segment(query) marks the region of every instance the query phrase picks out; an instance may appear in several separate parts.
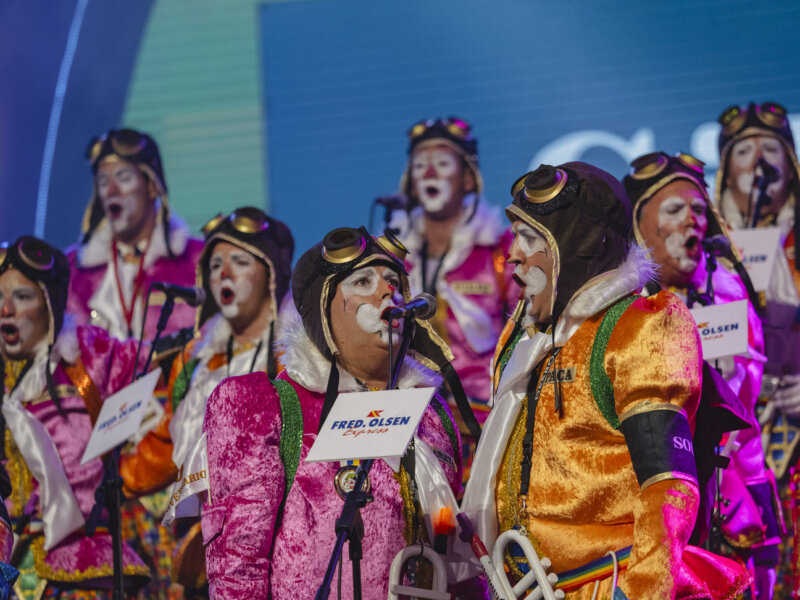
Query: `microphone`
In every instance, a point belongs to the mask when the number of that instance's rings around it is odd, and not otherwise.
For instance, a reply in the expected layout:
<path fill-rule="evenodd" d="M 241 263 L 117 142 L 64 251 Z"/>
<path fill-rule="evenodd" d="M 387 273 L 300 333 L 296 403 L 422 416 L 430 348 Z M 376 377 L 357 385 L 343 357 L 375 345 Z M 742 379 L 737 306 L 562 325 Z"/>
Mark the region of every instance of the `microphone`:
<path fill-rule="evenodd" d="M 780 169 L 767 161 L 766 161 L 762 155 L 756 163 L 756 169 L 760 168 L 762 173 L 763 180 L 768 184 L 772 183 L 780 179 L 781 175 Z"/>
<path fill-rule="evenodd" d="M 393 195 L 378 197 L 373 201 L 374 204 L 382 206 L 389 210 L 406 210 L 408 203 L 408 201 L 405 195 L 399 194 L 395 194 Z"/>
<path fill-rule="evenodd" d="M 437 307 L 437 300 L 430 294 L 422 293 L 404 305 L 393 307 L 387 307 L 381 315 L 381 319 L 385 321 L 389 321 L 400 318 L 406 318 L 429 319 L 436 313 Z"/>
<path fill-rule="evenodd" d="M 730 243 L 726 237 L 722 234 L 718 234 L 716 235 L 701 241 L 701 245 L 704 251 L 708 254 L 713 254 L 719 256 L 731 256 L 731 248 Z"/>
<path fill-rule="evenodd" d="M 151 285 L 151 289 L 159 290 L 171 297 L 183 299 L 189 306 L 196 307 L 204 303 L 206 296 L 205 292 L 202 288 L 196 287 L 186 287 L 164 282 L 155 282 Z"/>

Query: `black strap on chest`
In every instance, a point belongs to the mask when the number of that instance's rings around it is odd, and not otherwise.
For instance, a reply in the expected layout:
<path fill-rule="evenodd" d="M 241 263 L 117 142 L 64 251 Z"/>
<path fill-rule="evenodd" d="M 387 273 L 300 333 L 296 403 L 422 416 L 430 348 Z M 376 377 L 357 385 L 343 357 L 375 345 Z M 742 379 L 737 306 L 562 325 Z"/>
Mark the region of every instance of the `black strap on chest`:
<path fill-rule="evenodd" d="M 561 348 L 556 348 L 551 350 L 545 358 L 540 362 L 535 371 L 528 381 L 526 393 L 527 404 L 526 427 L 523 442 L 523 457 L 521 462 L 520 495 L 527 495 L 529 488 L 531 470 L 532 466 L 533 438 L 536 410 L 544 382 L 544 375 L 549 372 Z"/>

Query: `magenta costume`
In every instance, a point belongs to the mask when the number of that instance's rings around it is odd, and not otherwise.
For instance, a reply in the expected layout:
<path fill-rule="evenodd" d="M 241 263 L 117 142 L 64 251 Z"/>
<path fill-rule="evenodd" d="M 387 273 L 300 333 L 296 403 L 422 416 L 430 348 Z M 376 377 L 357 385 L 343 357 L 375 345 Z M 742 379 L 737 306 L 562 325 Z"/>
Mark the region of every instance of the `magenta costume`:
<path fill-rule="evenodd" d="M 94 493 L 104 476 L 102 458 L 96 458 L 82 466 L 80 462 L 93 428 L 89 410 L 98 411 L 103 399 L 130 383 L 136 349 L 134 342 L 119 342 L 97 327 L 85 326 L 76 328 L 67 324 L 55 343 L 51 356 L 53 379 L 64 415 L 60 414 L 46 387 L 47 345 L 41 347 L 31 367 L 4 400 L 3 411 L 7 426 L 5 441 L 5 464 L 11 477 L 14 492 L 5 502 L 14 521 L 30 517 L 31 547 L 38 578 L 50 580 L 60 587 L 110 588 L 113 574 L 111 536 L 101 524 L 93 538 L 87 537 L 83 525 L 94 504 Z M 123 562 L 128 585 L 138 587 L 145 583 L 150 571 L 126 543 L 123 547 Z M 48 447 L 55 449 L 55 455 L 46 451 Z"/>
<path fill-rule="evenodd" d="M 446 308 L 444 315 L 440 310 L 435 319 L 443 317 L 437 329 L 450 347 L 455 358 L 452 363 L 459 376 L 467 396 L 473 400 L 473 408 L 480 423 L 484 422 L 488 414 L 488 403 L 491 396 L 490 365 L 497 341 L 510 311 L 516 303 L 519 293 L 518 287 L 511 277 L 514 268 L 505 261 L 514 235 L 502 226 L 499 209 L 490 206 L 481 198 L 471 194 L 464 197 L 463 221 L 454 229 L 450 248 L 442 259 L 436 280 L 423 282 L 422 269 L 425 220 L 421 205 L 392 223 L 400 229 L 398 237 L 410 251 L 406 262 L 412 294 L 428 291 L 434 285 L 440 304 Z M 432 280 L 436 265 L 426 266 L 426 279 Z"/>
<path fill-rule="evenodd" d="M 763 332 L 761 322 L 752 305 L 748 303 L 748 356 L 737 355 L 709 361 L 720 370 L 727 383 L 738 396 L 750 417 L 750 427 L 731 434 L 722 452 L 732 459 L 729 467 L 721 471 L 722 478 L 720 492 L 723 499 L 723 531 L 731 544 L 738 548 L 747 548 L 753 551 L 778 544 L 780 540 L 778 536 L 767 537 L 764 532 L 768 526 L 763 519 L 763 511 L 758 507 L 762 500 L 770 498 L 751 497 L 750 487 L 774 486 L 774 478 L 770 470 L 766 468 L 761 441 L 761 433 L 755 410 L 758 399 L 765 361 Z M 739 276 L 720 266 L 714 273 L 712 279 L 716 305 L 748 299 L 747 292 Z M 691 283 L 701 292 L 705 291 L 707 273 L 703 256 Z M 674 290 L 685 301 L 682 290 Z"/>
<path fill-rule="evenodd" d="M 202 525 L 211 598 L 242 599 L 272 598 L 277 600 L 313 597 L 323 578 L 335 539 L 334 523 L 344 504 L 332 485 L 339 463 L 308 463 L 304 460 L 316 436 L 330 365 L 310 340 L 298 318 L 278 336 L 286 369 L 278 378 L 289 382 L 297 392 L 302 410 L 302 457 L 279 524 L 275 522 L 284 489 L 284 466 L 278 451 L 282 428 L 293 426 L 282 422 L 278 393 L 263 372 L 224 380 L 209 398 L 204 429 L 207 434 L 210 485 L 209 500 L 203 507 Z M 364 599 L 386 599 L 390 561 L 405 546 L 403 500 L 397 477 L 384 461 L 377 460 L 370 474 L 375 500 L 362 510 L 365 531 L 362 576 Z M 415 437 L 432 449 L 454 495 L 461 491 L 460 437 L 444 402 L 434 411 L 435 398 L 424 414 Z M 399 380 L 399 388 L 436 385 L 434 373 L 408 359 Z M 351 567 L 346 550 L 343 554 L 343 598 L 352 597 Z M 351 375 L 341 369 L 339 391 L 366 391 Z"/>
<path fill-rule="evenodd" d="M 102 221 L 85 244 L 73 246 L 67 250 L 71 273 L 67 311 L 74 314 L 79 324 L 91 323 L 102 327 L 121 340 L 130 336 L 117 289 L 113 266 L 109 263 L 113 258 L 112 231 L 107 221 Z M 190 237 L 186 223 L 173 215 L 170 219 L 169 238 L 174 257 L 168 255 L 162 223 L 157 224 L 143 258 L 144 262 L 136 304 L 131 325 L 135 337 L 139 336 L 145 297 L 151 283 L 160 281 L 190 287 L 195 285 L 195 267 L 203 247 L 201 240 Z M 168 323 L 166 333 L 195 326 L 195 309 L 178 300 Z M 151 295 L 145 326 L 145 339 L 152 339 L 165 297 L 163 292 L 154 291 Z M 127 304 L 133 292 L 133 283 L 138 265 L 125 262 L 122 251 L 118 250 L 117 263 Z"/>

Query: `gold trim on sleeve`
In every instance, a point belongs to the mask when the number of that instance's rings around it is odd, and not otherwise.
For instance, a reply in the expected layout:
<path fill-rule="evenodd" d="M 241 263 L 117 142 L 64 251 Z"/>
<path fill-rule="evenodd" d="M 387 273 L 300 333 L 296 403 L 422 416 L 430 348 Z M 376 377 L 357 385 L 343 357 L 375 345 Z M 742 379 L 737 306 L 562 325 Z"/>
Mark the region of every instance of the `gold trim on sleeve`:
<path fill-rule="evenodd" d="M 631 417 L 648 412 L 660 410 L 667 410 L 679 413 L 686 417 L 686 412 L 681 407 L 668 403 L 661 402 L 657 403 L 650 401 L 645 401 L 645 402 L 637 405 L 627 410 L 619 417 L 620 423 Z"/>
<path fill-rule="evenodd" d="M 663 473 L 651 477 L 644 481 L 640 487 L 641 492 L 657 482 L 669 480 L 681 480 L 693 483 L 695 485 L 697 485 L 697 479 L 688 474 L 677 471 L 671 471 Z"/>

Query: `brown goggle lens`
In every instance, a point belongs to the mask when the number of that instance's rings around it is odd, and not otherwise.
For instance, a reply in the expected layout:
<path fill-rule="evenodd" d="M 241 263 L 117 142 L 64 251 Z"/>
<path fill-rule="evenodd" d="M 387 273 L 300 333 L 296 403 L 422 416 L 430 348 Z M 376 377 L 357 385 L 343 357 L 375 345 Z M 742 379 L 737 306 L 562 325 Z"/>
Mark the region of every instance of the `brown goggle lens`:
<path fill-rule="evenodd" d="M 785 108 L 777 103 L 767 102 L 756 107 L 756 115 L 763 123 L 769 127 L 776 129 L 785 127 L 787 123 L 787 112 Z"/>
<path fill-rule="evenodd" d="M 30 267 L 38 271 L 45 272 L 50 270 L 54 267 L 55 259 L 51 249 L 32 239 L 28 239 L 20 241 L 17 247 L 17 252 L 26 264 Z"/>
<path fill-rule="evenodd" d="M 358 229 L 345 227 L 336 229 L 327 234 L 323 241 L 322 255 L 325 260 L 331 263 L 337 264 L 346 263 L 356 259 L 364 252 L 367 246 L 367 240 Z"/>
<path fill-rule="evenodd" d="M 656 152 L 641 156 L 631 163 L 631 167 L 630 176 L 635 179 L 648 179 L 657 175 L 665 169 L 669 163 L 669 158 L 664 152 Z"/>

